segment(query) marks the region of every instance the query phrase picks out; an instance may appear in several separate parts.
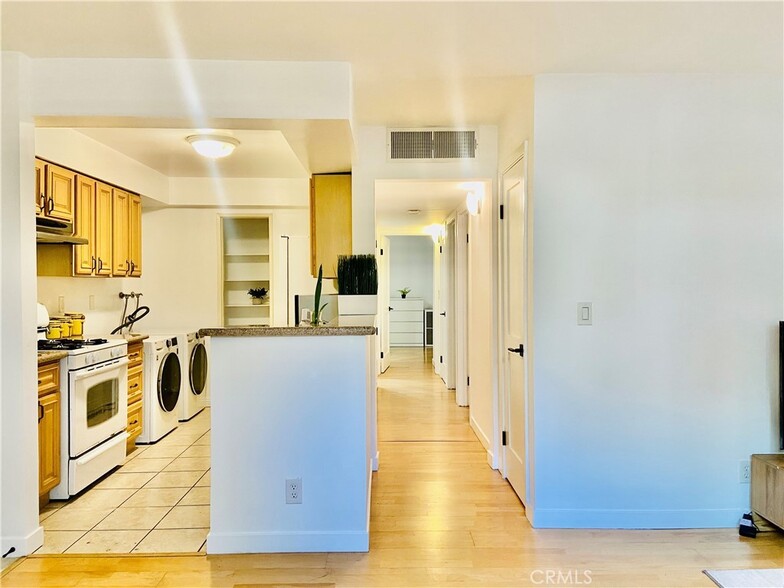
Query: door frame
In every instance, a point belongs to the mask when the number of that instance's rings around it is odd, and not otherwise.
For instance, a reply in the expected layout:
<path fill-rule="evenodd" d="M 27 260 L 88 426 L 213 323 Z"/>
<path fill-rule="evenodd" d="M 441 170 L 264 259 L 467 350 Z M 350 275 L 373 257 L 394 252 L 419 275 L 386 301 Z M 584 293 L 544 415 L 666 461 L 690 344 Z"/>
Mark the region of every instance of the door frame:
<path fill-rule="evenodd" d="M 468 260 L 469 220 L 467 210 L 463 206 L 456 214 L 455 223 L 454 270 L 454 290 L 452 294 L 454 309 L 453 313 L 455 342 L 454 352 L 456 384 L 455 388 L 456 392 L 455 401 L 460 406 L 469 406 L 468 365 L 468 344 L 469 330 L 468 326 L 469 294 L 469 270 Z"/>
<path fill-rule="evenodd" d="M 523 393 L 524 397 L 526 430 L 525 453 L 525 495 L 526 515 L 530 518 L 534 510 L 535 495 L 534 490 L 534 443 L 533 352 L 531 323 L 533 302 L 533 288 L 531 255 L 533 243 L 531 204 L 531 192 L 529 188 L 529 171 L 528 140 L 522 145 L 522 153 L 518 153 L 499 173 L 498 182 L 498 205 L 503 205 L 503 176 L 516 165 L 523 161 L 523 181 L 526 187 L 525 219 L 526 233 L 526 252 L 523 266 L 526 274 L 527 322 L 524 339 L 525 351 L 524 358 L 526 374 Z M 498 423 L 497 438 L 500 440 L 509 423 L 509 388 L 505 363 L 501 358 L 506 352 L 504 345 L 504 328 L 507 309 L 504 298 L 505 287 L 503 273 L 501 269 L 504 233 L 500 213 L 496 220 L 499 224 L 497 243 L 499 264 L 498 278 L 499 282 L 497 305 L 499 316 L 497 338 L 498 351 L 497 374 L 499 384 L 498 389 Z M 499 443 L 498 470 L 506 480 L 507 474 L 506 448 Z"/>
<path fill-rule="evenodd" d="M 389 339 L 390 260 L 391 250 L 388 235 L 384 234 L 378 237 L 377 244 L 378 274 L 379 281 L 378 286 L 378 332 L 379 336 L 378 373 L 382 374 L 388 369 L 390 348 Z"/>

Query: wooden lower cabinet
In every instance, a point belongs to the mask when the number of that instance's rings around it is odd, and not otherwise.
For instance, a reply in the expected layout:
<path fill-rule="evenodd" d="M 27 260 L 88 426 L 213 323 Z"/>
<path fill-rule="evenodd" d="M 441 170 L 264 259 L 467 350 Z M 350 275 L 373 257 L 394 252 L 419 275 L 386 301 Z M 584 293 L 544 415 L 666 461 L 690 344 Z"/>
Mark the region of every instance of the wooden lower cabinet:
<path fill-rule="evenodd" d="M 39 496 L 44 495 L 60 483 L 60 413 L 61 409 L 59 383 L 59 363 L 40 366 L 38 374 L 38 425 L 39 447 Z"/>
<path fill-rule="evenodd" d="M 143 419 L 143 342 L 136 342 L 128 345 L 128 397 L 127 426 L 126 431 L 128 435 L 126 450 L 129 454 L 135 447 L 135 440 L 142 433 Z"/>

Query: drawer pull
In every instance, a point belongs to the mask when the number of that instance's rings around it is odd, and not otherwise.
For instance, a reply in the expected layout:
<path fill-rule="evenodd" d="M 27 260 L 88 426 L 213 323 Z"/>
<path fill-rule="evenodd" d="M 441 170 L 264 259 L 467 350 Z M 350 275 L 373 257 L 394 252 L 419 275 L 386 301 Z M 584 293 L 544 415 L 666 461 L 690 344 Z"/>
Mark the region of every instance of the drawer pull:
<path fill-rule="evenodd" d="M 40 386 L 43 382 L 40 378 L 38 381 L 38 385 Z"/>
<path fill-rule="evenodd" d="M 139 421 L 137 420 L 132 421 L 129 425 L 130 427 L 130 425 L 134 425 L 138 423 Z"/>
<path fill-rule="evenodd" d="M 39 424 L 44 417 L 44 408 L 43 406 L 39 401 L 38 406 L 38 413 L 39 411 L 38 419 Z"/>
<path fill-rule="evenodd" d="M 137 389 L 139 386 L 139 384 L 137 383 L 133 384 L 135 385 L 130 386 L 130 389 L 133 390 Z"/>

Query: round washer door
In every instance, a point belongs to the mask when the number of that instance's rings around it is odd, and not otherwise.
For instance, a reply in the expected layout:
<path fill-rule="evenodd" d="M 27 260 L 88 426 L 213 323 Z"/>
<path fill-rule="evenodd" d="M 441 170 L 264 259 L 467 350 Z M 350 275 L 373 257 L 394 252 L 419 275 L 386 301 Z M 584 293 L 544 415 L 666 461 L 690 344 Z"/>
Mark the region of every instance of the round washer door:
<path fill-rule="evenodd" d="M 206 349 L 204 343 L 197 343 L 193 348 L 190 359 L 190 383 L 191 391 L 194 395 L 198 395 L 202 394 L 206 387 L 207 379 L 208 361 Z"/>
<path fill-rule="evenodd" d="M 170 412 L 174 410 L 177 404 L 179 398 L 181 381 L 181 369 L 179 359 L 175 352 L 170 352 L 165 357 L 160 365 L 157 382 L 157 389 L 159 405 L 166 412 Z"/>

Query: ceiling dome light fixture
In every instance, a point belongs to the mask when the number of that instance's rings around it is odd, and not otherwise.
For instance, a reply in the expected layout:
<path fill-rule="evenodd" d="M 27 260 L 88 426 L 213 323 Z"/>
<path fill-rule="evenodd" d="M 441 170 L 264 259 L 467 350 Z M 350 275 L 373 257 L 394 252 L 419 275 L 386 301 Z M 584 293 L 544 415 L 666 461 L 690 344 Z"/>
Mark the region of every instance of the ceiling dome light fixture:
<path fill-rule="evenodd" d="M 419 209 L 408 209 L 407 212 L 408 214 L 415 215 L 419 214 L 422 211 Z"/>
<path fill-rule="evenodd" d="M 240 143 L 239 141 L 231 137 L 218 135 L 201 134 L 199 135 L 193 135 L 186 137 L 186 140 L 198 154 L 208 158 L 215 159 L 221 158 L 229 156 Z"/>

